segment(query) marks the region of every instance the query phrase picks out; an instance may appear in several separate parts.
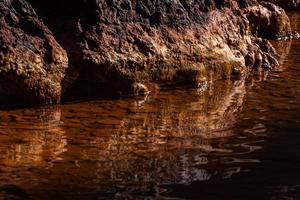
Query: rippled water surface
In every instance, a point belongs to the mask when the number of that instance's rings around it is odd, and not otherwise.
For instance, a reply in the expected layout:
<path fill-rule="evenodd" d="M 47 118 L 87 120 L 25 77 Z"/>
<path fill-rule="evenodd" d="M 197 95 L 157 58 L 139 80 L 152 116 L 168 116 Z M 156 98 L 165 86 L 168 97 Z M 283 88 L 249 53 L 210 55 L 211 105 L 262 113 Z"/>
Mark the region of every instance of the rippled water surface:
<path fill-rule="evenodd" d="M 300 199 L 300 46 L 300 41 L 273 42 L 278 51 L 282 66 L 271 73 L 259 72 L 240 80 L 219 81 L 204 88 L 177 88 L 173 90 L 164 90 L 143 98 L 131 98 L 119 100 L 104 100 L 73 103 L 60 106 L 0 111 L 0 199 L 165 199 Z M 296 25 L 300 20 L 300 14 L 290 14 L 296 29 L 300 30 Z"/>

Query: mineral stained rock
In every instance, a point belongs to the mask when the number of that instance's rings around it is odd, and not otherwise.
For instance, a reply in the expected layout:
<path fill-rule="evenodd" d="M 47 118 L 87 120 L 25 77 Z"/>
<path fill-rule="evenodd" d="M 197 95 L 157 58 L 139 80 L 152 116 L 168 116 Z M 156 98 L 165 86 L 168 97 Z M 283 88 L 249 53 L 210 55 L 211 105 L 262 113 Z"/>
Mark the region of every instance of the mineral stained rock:
<path fill-rule="evenodd" d="M 233 75 L 241 75 L 252 67 L 260 67 L 270 69 L 278 64 L 275 50 L 265 38 L 275 38 L 288 36 L 291 31 L 288 17 L 282 9 L 270 3 L 259 3 L 253 0 L 210 0 L 206 1 L 172 0 L 168 1 L 162 0 L 153 1 L 145 0 L 97 0 L 91 1 L 75 0 L 71 3 L 66 1 L 56 0 L 49 1 L 27 0 L 9 0 L 1 2 L 0 15 L 1 23 L 0 40 L 0 74 L 1 78 L 0 87 L 0 96 L 7 95 L 24 98 L 34 102 L 56 102 L 60 99 L 62 90 L 65 96 L 72 95 L 87 95 L 148 93 L 159 85 L 183 83 L 187 82 L 200 84 L 220 78 L 227 78 Z M 63 49 L 67 51 L 68 57 Z"/>
<path fill-rule="evenodd" d="M 292 32 L 290 26 L 290 21 L 284 10 L 282 8 L 278 7 L 271 3 L 265 2 L 264 2 L 260 5 L 247 7 L 244 12 L 245 12 L 250 24 L 252 34 L 261 37 L 270 39 L 274 39 L 278 38 L 285 37 L 292 34 Z"/>
<path fill-rule="evenodd" d="M 1 0 L 0 3 L 0 101 L 8 101 L 15 100 L 18 104 L 33 103 L 59 103 L 61 96 L 61 82 L 64 76 L 65 69 L 68 67 L 68 61 L 66 53 L 56 41 L 50 31 L 39 19 L 32 7 L 26 1 L 18 0 Z"/>
<path fill-rule="evenodd" d="M 300 9 L 300 0 L 265 0 L 263 1 L 267 1 L 280 6 L 284 8 L 284 9 L 291 10 L 295 10 Z"/>

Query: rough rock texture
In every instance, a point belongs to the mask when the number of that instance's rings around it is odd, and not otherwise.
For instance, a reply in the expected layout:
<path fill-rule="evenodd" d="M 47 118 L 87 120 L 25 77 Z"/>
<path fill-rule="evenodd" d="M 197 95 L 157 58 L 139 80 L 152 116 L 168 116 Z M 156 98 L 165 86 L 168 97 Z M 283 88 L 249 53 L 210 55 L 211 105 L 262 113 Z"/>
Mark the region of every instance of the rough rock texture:
<path fill-rule="evenodd" d="M 265 2 L 264 2 L 259 5 L 247 7 L 244 12 L 245 12 L 250 24 L 252 34 L 261 37 L 271 39 L 273 39 L 285 37 L 289 35 L 293 35 L 290 27 L 290 21 L 288 17 L 283 9 L 278 7 L 271 3 Z"/>
<path fill-rule="evenodd" d="M 184 82 L 204 82 L 208 79 L 229 77 L 233 73 L 240 73 L 246 70 L 245 66 L 263 66 L 267 68 L 276 65 L 274 50 L 266 40 L 257 39 L 250 34 L 251 27 L 245 13 L 241 12 L 237 1 L 154 1 L 124 1 L 99 1 L 91 3 L 76 3 L 78 7 L 82 8 L 79 13 L 70 12 L 67 16 L 63 11 L 60 19 L 65 29 L 56 28 L 56 21 L 44 19 L 58 36 L 60 42 L 68 51 L 72 65 L 65 83 L 75 82 L 75 91 L 84 91 L 93 94 L 103 90 L 117 94 L 132 93 L 132 85 L 148 85 L 153 83 L 160 84 L 170 84 Z M 265 9 L 260 18 L 273 12 L 261 5 L 258 9 Z M 43 5 L 32 2 L 39 12 L 44 13 Z M 51 13 L 51 9 L 48 9 L 48 15 L 52 16 L 57 15 L 57 9 Z M 283 30 L 274 28 L 273 37 Z M 46 7 L 51 8 L 59 2 L 54 2 Z M 283 17 L 277 21 L 284 23 L 287 18 Z M 64 38 L 73 38 L 70 43 Z M 64 3 L 60 3 L 60 7 L 65 7 Z M 286 13 L 277 13 L 278 17 Z M 79 88 L 90 88 L 85 90 Z"/>
<path fill-rule="evenodd" d="M 65 96 L 72 95 L 133 94 L 148 93 L 159 85 L 174 84 L 189 82 L 200 85 L 221 78 L 227 78 L 233 75 L 241 75 L 251 67 L 261 67 L 269 69 L 277 65 L 276 52 L 268 41 L 258 37 L 269 38 L 275 38 L 289 35 L 291 31 L 288 18 L 283 10 L 269 3 L 258 4 L 255 0 L 200 0 L 196 1 L 182 0 L 159 0 L 155 1 L 143 0 L 96 0 L 92 1 L 74 0 L 71 5 L 68 1 L 55 0 L 49 1 L 28 0 L 38 14 L 53 33 L 57 41 L 68 53 L 68 68 L 64 76 L 65 64 L 67 60 L 66 55 L 53 38 L 51 32 L 45 27 L 25 0 L 15 0 L 1 4 L 5 7 L 0 12 L 3 17 L 1 22 L 8 27 L 0 29 L 25 33 L 21 36 L 11 33 L 10 37 L 21 43 L 22 48 L 9 43 L 10 39 L 3 43 L 12 49 L 12 53 L 4 54 L 4 48 L 0 46 L 1 59 L 1 70 L 4 62 L 11 55 L 23 55 L 12 60 L 18 64 L 12 72 L 23 69 L 19 63 L 26 62 L 36 74 L 27 76 L 27 70 L 23 71 L 27 78 L 20 79 L 20 89 L 0 90 L 3 95 L 11 91 L 15 96 L 26 95 L 42 101 L 53 99 L 55 103 L 60 97 L 61 86 Z M 28 54 L 40 57 L 42 64 L 36 65 L 29 56 L 22 56 Z M 8 16 L 14 14 L 27 23 L 19 28 L 20 21 Z M 8 34 L 0 33 L 0 39 L 5 38 Z M 12 18 L 14 23 L 9 23 L 7 18 Z M 23 8 L 29 8 L 30 11 L 22 12 Z M 0 88 L 4 88 L 5 83 L 1 83 Z M 19 4 L 19 10 L 14 7 Z M 10 80 L 16 80 L 17 76 Z"/>
<path fill-rule="evenodd" d="M 22 104 L 29 103 L 56 103 L 60 101 L 61 93 L 61 82 L 64 76 L 65 69 L 68 67 L 68 60 L 65 52 L 56 41 L 47 27 L 39 20 L 32 7 L 26 1 L 18 0 L 7 1 L 0 1 L 0 100 L 9 100 L 13 99 Z"/>
<path fill-rule="evenodd" d="M 280 6 L 284 8 L 284 9 L 291 10 L 295 10 L 300 9 L 300 0 L 265 0 L 263 1 L 267 1 Z"/>

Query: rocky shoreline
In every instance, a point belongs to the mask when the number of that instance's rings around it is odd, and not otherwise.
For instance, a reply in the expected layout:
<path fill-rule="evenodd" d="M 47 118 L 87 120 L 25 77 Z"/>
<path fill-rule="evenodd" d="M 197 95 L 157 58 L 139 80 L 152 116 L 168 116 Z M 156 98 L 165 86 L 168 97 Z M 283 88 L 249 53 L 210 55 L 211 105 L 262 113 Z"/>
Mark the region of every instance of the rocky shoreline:
<path fill-rule="evenodd" d="M 144 0 L 140 1 L 130 0 L 97 0 L 91 1 L 77 0 L 71 3 L 56 0 L 43 2 L 36 0 L 1 0 L 0 5 L 0 101 L 10 103 L 15 102 L 19 104 L 49 104 L 60 103 L 62 99 L 70 97 L 91 96 L 126 95 L 133 94 L 138 95 L 148 93 L 156 90 L 163 85 L 190 83 L 200 85 L 219 79 L 229 78 L 233 76 L 241 76 L 253 68 L 259 68 L 270 70 L 278 65 L 275 50 L 267 39 L 291 38 L 298 35 L 291 30 L 289 19 L 284 10 L 276 5 L 282 5 L 283 1 L 259 2 L 252 0 L 214 0 L 204 1 L 176 0 L 166 1 L 162 0 L 152 1 Z M 299 4 L 296 0 L 290 0 L 284 9 L 297 9 Z"/>

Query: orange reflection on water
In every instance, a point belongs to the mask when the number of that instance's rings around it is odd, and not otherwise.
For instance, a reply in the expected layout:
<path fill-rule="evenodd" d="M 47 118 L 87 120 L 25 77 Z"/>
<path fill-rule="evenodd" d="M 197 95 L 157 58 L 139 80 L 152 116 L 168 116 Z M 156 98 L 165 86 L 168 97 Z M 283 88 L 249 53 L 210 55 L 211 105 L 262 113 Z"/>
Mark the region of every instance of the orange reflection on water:
<path fill-rule="evenodd" d="M 53 107 L 54 108 L 48 109 L 27 110 L 19 111 L 1 112 L 0 133 L 0 138 L 2 146 L 1 151 L 1 162 L 7 166 L 30 165 L 36 165 L 45 164 L 48 159 L 53 160 L 61 159 L 58 156 L 66 150 L 67 142 L 65 135 L 65 131 L 61 128 L 61 110 Z"/>
<path fill-rule="evenodd" d="M 182 183 L 210 179 L 213 174 L 201 166 L 209 164 L 209 160 L 206 155 L 211 152 L 229 154 L 234 150 L 225 146 L 227 138 L 234 135 L 233 127 L 242 108 L 244 97 L 246 92 L 244 80 L 233 81 L 227 80 L 209 84 L 206 90 L 190 89 L 182 88 L 170 91 L 162 91 L 159 95 L 132 99 L 92 101 L 53 107 L 7 111 L 1 111 L 0 136 L 1 150 L 0 165 L 3 171 L 0 181 L 0 185 L 13 184 L 29 193 L 34 193 L 43 196 L 45 190 L 68 193 L 68 189 L 59 186 L 68 185 L 76 190 L 83 191 L 91 189 L 95 192 L 103 192 L 111 189 L 110 185 L 115 184 L 116 188 L 129 186 L 136 189 L 146 191 L 154 185 L 173 182 Z M 227 177 L 234 173 L 230 167 L 223 175 Z M 26 183 L 31 180 L 34 187 Z M 13 175 L 20 173 L 21 178 Z"/>

